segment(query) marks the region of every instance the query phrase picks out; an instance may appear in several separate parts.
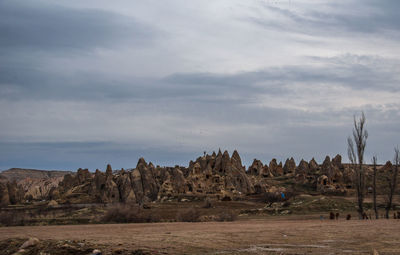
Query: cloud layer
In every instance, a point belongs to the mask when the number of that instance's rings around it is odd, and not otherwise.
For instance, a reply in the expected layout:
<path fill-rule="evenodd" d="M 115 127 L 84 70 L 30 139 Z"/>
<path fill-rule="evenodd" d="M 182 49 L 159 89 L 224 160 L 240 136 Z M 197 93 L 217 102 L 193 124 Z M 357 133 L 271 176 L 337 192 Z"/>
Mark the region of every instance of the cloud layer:
<path fill-rule="evenodd" d="M 247 165 L 256 157 L 266 162 L 275 157 L 282 161 L 289 157 L 323 160 L 324 156 L 340 153 L 346 158 L 346 138 L 351 132 L 353 115 L 365 110 L 370 137 L 367 148 L 367 158 L 376 153 L 380 162 L 391 160 L 393 147 L 399 144 L 400 77 L 399 20 L 396 10 L 400 7 L 397 1 L 321 1 L 311 4 L 307 1 L 194 1 L 190 3 L 176 0 L 160 1 L 120 1 L 117 5 L 105 1 L 0 1 L 0 160 L 0 168 L 23 167 L 74 169 L 79 167 L 102 168 L 109 162 L 115 167 L 134 167 L 140 155 L 160 165 L 185 164 L 203 152 L 221 149 L 238 149 Z"/>

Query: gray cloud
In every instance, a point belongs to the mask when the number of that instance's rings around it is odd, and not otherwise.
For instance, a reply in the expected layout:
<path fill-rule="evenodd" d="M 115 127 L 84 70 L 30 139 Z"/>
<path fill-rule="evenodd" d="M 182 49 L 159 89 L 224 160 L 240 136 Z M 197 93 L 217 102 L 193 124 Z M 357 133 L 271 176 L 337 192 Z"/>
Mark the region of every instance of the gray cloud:
<path fill-rule="evenodd" d="M 29 50 L 54 51 L 59 49 L 84 51 L 99 47 L 113 48 L 117 45 L 123 44 L 127 45 L 128 43 L 137 45 L 148 43 L 152 36 L 152 31 L 151 27 L 144 25 L 132 18 L 119 15 L 114 13 L 96 9 L 77 9 L 60 6 L 55 3 L 46 3 L 34 1 L 5 0 L 0 2 L 0 47 L 7 51 L 11 48 L 21 48 Z"/>
<path fill-rule="evenodd" d="M 239 104 L 255 100 L 259 96 L 264 94 L 278 97 L 282 95 L 297 93 L 292 87 L 297 84 L 304 89 L 315 87 L 340 86 L 356 90 L 389 91 L 396 92 L 400 91 L 400 78 L 397 73 L 393 71 L 393 67 L 400 66 L 400 62 L 374 57 L 345 55 L 340 57 L 330 58 L 311 57 L 305 60 L 316 62 L 319 66 L 309 65 L 273 67 L 254 72 L 245 72 L 229 74 L 205 73 L 198 73 L 174 74 L 161 79 L 152 78 L 122 77 L 112 77 L 96 73 L 80 73 L 71 75 L 60 73 L 55 73 L 35 68 L 34 63 L 26 63 L 18 67 L 10 65 L 0 60 L 0 82 L 2 89 L 0 93 L 0 98 L 15 100 L 28 98 L 45 99 L 82 100 L 181 100 L 206 103 L 221 102 Z"/>
<path fill-rule="evenodd" d="M 189 161 L 184 160 L 196 157 L 199 155 L 189 152 L 183 152 L 168 148 L 153 148 L 139 147 L 126 144 L 119 144 L 111 142 L 58 142 L 20 143 L 8 143 L 0 142 L 0 169 L 6 169 L 11 166 L 23 168 L 53 169 L 68 170 L 75 170 L 79 168 L 89 168 L 93 172 L 96 168 L 104 170 L 107 164 L 111 163 L 114 169 L 127 168 L 135 168 L 139 157 L 144 157 L 148 162 L 150 161 L 156 164 L 165 164 L 169 166 L 177 164 L 183 165 L 187 165 Z"/>
<path fill-rule="evenodd" d="M 247 165 L 256 157 L 266 161 L 274 157 L 284 161 L 287 157 L 323 160 L 325 155 L 346 154 L 346 137 L 351 133 L 352 115 L 365 110 L 370 134 L 367 156 L 377 153 L 381 162 L 391 158 L 393 146 L 398 142 L 400 80 L 399 71 L 397 2 L 360 1 L 316 3 L 308 4 L 292 1 L 292 7 L 267 4 L 263 10 L 256 4 L 264 1 L 246 2 L 251 8 L 245 9 L 241 1 L 224 0 L 218 2 L 233 8 L 222 8 L 217 4 L 191 6 L 180 1 L 169 0 L 167 6 L 155 3 L 144 4 L 128 1 L 115 5 L 105 1 L 96 1 L 96 10 L 89 6 L 95 2 L 49 1 L 7 1 L 0 1 L 0 162 L 0 168 L 13 167 L 62 168 L 75 169 L 79 167 L 102 168 L 109 162 L 115 167 L 133 167 L 140 156 L 161 165 L 186 164 L 205 150 L 238 149 Z"/>
<path fill-rule="evenodd" d="M 279 15 L 289 22 L 282 22 L 282 20 L 272 20 L 268 18 L 260 16 L 249 16 L 248 20 L 266 28 L 279 30 L 289 32 L 296 32 L 310 35 L 339 36 L 347 35 L 350 33 L 369 35 L 378 33 L 390 37 L 399 37 L 400 18 L 396 11 L 400 7 L 398 1 L 385 1 L 385 2 L 373 0 L 367 1 L 359 1 L 331 2 L 325 5 L 325 9 L 320 8 L 318 3 L 311 3 L 306 5 L 305 11 L 299 11 L 301 3 L 292 2 L 290 8 L 283 8 L 279 6 L 272 5 L 269 3 L 261 2 L 262 6 L 268 10 Z"/>

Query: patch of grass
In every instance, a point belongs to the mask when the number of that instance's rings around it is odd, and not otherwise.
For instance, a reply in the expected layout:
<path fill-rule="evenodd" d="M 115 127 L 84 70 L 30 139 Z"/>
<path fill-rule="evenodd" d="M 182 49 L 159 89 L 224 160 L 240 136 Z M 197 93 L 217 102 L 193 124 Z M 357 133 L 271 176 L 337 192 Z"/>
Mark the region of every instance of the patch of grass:
<path fill-rule="evenodd" d="M 193 207 L 187 209 L 185 209 L 178 212 L 176 216 L 176 221 L 183 222 L 199 222 L 202 215 L 201 216 L 200 210 L 197 209 Z"/>
<path fill-rule="evenodd" d="M 206 198 L 202 207 L 205 208 L 212 208 L 213 207 L 211 199 L 207 198 Z"/>
<path fill-rule="evenodd" d="M 21 226 L 25 225 L 27 221 L 27 217 L 23 212 L 13 211 L 4 211 L 0 212 L 0 225 L 7 226 Z"/>
<path fill-rule="evenodd" d="M 231 210 L 227 210 L 220 213 L 220 214 L 215 217 L 216 222 L 217 221 L 224 222 L 229 222 L 237 220 L 238 215 L 233 211 Z"/>
<path fill-rule="evenodd" d="M 151 211 L 141 209 L 138 205 L 134 204 L 130 205 L 124 204 L 119 204 L 111 207 L 107 210 L 105 214 L 101 219 L 101 223 L 136 223 L 155 222 L 159 222 L 160 218 L 156 215 L 152 214 Z"/>

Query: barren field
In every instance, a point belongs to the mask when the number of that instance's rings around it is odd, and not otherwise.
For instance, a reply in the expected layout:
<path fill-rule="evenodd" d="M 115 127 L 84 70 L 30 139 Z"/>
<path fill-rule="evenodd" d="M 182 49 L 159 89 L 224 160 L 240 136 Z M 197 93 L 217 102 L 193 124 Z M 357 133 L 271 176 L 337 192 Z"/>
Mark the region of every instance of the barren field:
<path fill-rule="evenodd" d="M 308 220 L 300 220 L 296 217 L 292 216 L 286 218 L 257 220 L 240 220 L 235 222 L 169 223 L 121 224 L 51 226 L 6 227 L 0 228 L 0 237 L 2 241 L 8 239 L 36 237 L 43 241 L 55 240 L 54 241 L 66 240 L 90 243 L 92 247 L 102 249 L 105 254 L 133 254 L 128 252 L 140 249 L 146 254 L 302 254 L 372 254 L 374 249 L 381 254 L 400 254 L 400 220 L 352 220 L 348 221 L 342 220 L 335 221 L 314 219 Z"/>

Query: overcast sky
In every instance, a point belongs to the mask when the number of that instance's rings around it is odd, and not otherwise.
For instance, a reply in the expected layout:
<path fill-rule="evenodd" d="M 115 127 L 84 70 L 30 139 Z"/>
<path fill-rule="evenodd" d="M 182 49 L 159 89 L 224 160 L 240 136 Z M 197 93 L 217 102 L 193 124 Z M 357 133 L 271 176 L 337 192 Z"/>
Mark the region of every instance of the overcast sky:
<path fill-rule="evenodd" d="M 375 153 L 381 163 L 393 159 L 393 147 L 400 144 L 400 0 L 339 0 L 335 1 L 275 0 L 148 0 L 144 1 L 74 0 L 0 0 L 0 169 L 15 167 L 50 169 L 104 168 L 108 162 L 115 168 L 133 168 L 140 156 L 159 165 L 186 165 L 205 151 L 238 149 L 246 166 L 256 158 L 268 163 L 273 157 L 283 161 L 288 157 L 310 160 L 313 156 L 320 163 L 326 155 L 334 156 L 340 153 L 347 162 L 346 138 L 352 133 L 353 115 L 365 111 L 369 135 L 366 152 L 367 163 Z"/>

